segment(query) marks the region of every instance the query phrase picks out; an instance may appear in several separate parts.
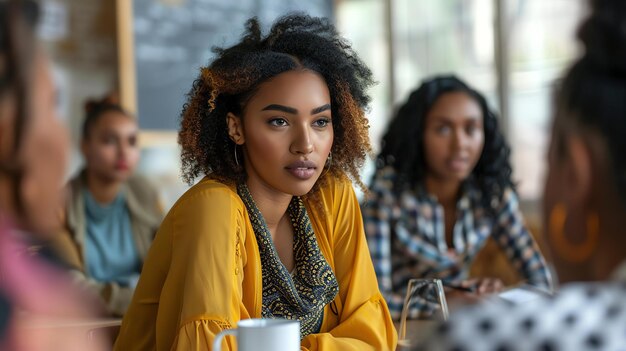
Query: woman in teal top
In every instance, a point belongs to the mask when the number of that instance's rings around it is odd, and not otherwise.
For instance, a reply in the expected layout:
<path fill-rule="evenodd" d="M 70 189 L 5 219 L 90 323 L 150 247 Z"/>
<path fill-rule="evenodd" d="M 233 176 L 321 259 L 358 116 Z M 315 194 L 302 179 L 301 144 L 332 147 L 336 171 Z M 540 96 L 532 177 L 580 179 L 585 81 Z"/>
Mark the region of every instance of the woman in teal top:
<path fill-rule="evenodd" d="M 143 260 L 162 217 L 157 191 L 146 180 L 132 175 L 139 159 L 138 136 L 138 127 L 134 118 L 112 101 L 105 100 L 86 103 L 87 113 L 82 132 L 81 150 L 85 160 L 85 169 L 69 183 L 70 196 L 66 205 L 65 227 L 67 232 L 57 240 L 56 245 L 61 256 L 74 268 L 79 280 L 98 290 L 112 315 L 123 315 L 131 298 L 140 273 Z"/>
<path fill-rule="evenodd" d="M 100 204 L 88 189 L 84 190 L 84 206 L 86 218 L 86 223 L 85 259 L 85 269 L 92 278 L 99 281 L 114 281 L 121 285 L 128 286 L 135 286 L 139 276 L 141 265 L 141 259 L 133 241 L 130 220 L 130 215 L 126 207 L 124 194 L 120 192 L 113 201 L 108 204 Z"/>

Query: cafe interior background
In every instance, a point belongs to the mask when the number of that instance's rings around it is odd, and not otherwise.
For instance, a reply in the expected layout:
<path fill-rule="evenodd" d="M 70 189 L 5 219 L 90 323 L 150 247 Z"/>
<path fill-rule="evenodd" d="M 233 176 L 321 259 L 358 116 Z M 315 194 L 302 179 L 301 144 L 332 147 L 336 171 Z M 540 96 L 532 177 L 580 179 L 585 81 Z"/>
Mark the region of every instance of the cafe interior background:
<path fill-rule="evenodd" d="M 68 178 L 80 169 L 82 162 L 78 148 L 78 139 L 86 99 L 118 92 L 122 105 L 137 116 L 141 130 L 140 141 L 142 155 L 138 171 L 158 184 L 166 211 L 188 187 L 180 178 L 179 149 L 176 140 L 179 114 L 187 92 L 201 65 L 206 65 L 212 56 L 211 47 L 227 45 L 239 39 L 246 18 L 257 15 L 266 26 L 286 11 L 306 11 L 312 15 L 329 17 L 372 70 L 378 83 L 371 91 L 372 103 L 369 113 L 372 142 L 376 151 L 381 136 L 396 107 L 429 75 L 453 72 L 485 94 L 492 108 L 498 111 L 502 128 L 512 147 L 512 163 L 524 214 L 531 229 L 541 245 L 539 209 L 545 165 L 552 85 L 581 50 L 574 41 L 576 26 L 587 10 L 583 0 L 236 0 L 41 0 L 43 13 L 38 34 L 50 52 L 58 94 L 58 107 L 72 133 L 74 147 Z M 371 161 L 362 173 L 367 183 L 373 169 Z M 495 252 L 489 259 L 506 264 Z"/>

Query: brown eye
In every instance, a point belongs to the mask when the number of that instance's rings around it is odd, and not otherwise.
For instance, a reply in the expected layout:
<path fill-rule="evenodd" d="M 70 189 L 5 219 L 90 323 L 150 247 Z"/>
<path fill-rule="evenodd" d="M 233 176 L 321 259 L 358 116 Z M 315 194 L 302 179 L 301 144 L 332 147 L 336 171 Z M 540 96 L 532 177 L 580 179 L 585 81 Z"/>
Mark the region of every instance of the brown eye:
<path fill-rule="evenodd" d="M 449 134 L 451 132 L 451 128 L 447 125 L 441 125 L 436 128 L 436 131 L 438 134 L 445 135 Z"/>
<path fill-rule="evenodd" d="M 331 122 L 331 120 L 327 118 L 323 118 L 319 119 L 314 122 L 314 126 L 316 127 L 323 128 L 328 126 Z"/>
<path fill-rule="evenodd" d="M 270 120 L 269 119 L 268 123 L 273 126 L 279 127 L 286 126 L 288 125 L 287 121 L 283 118 L 274 118 Z"/>
<path fill-rule="evenodd" d="M 105 136 L 102 138 L 102 142 L 107 145 L 115 144 L 116 140 L 116 138 L 112 136 Z"/>

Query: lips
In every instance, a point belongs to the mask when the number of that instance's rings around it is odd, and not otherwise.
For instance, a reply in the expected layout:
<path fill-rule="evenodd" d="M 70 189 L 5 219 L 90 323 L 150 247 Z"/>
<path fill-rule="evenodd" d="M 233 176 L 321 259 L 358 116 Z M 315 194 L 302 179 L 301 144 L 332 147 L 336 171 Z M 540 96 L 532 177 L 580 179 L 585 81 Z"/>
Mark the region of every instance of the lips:
<path fill-rule="evenodd" d="M 454 159 L 450 159 L 447 163 L 448 167 L 455 172 L 459 172 L 466 171 L 469 166 L 469 160 L 466 158 L 452 158 Z"/>
<path fill-rule="evenodd" d="M 300 160 L 302 161 L 297 161 L 288 165 L 285 169 L 291 174 L 295 177 L 299 179 L 304 180 L 310 179 L 314 175 L 317 168 L 316 163 L 306 160 Z"/>
<path fill-rule="evenodd" d="M 129 167 L 128 163 L 124 162 L 118 162 L 115 164 L 115 168 L 118 170 L 128 170 L 129 168 Z"/>

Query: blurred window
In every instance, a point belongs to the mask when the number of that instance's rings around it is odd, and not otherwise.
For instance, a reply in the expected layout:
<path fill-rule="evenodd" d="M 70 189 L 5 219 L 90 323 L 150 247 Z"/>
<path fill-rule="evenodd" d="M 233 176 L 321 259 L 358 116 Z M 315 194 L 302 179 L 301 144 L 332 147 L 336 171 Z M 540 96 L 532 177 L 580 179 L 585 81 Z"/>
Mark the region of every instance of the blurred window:
<path fill-rule="evenodd" d="M 556 80 L 563 75 L 565 70 L 578 53 L 578 47 L 575 38 L 576 30 L 586 8 L 583 1 L 561 0 L 507 0 L 510 32 L 508 49 L 509 85 L 507 97 L 509 101 L 508 126 L 508 139 L 512 147 L 512 160 L 515 178 L 519 183 L 520 197 L 528 199 L 539 199 L 542 191 L 551 116 L 552 88 Z"/>

